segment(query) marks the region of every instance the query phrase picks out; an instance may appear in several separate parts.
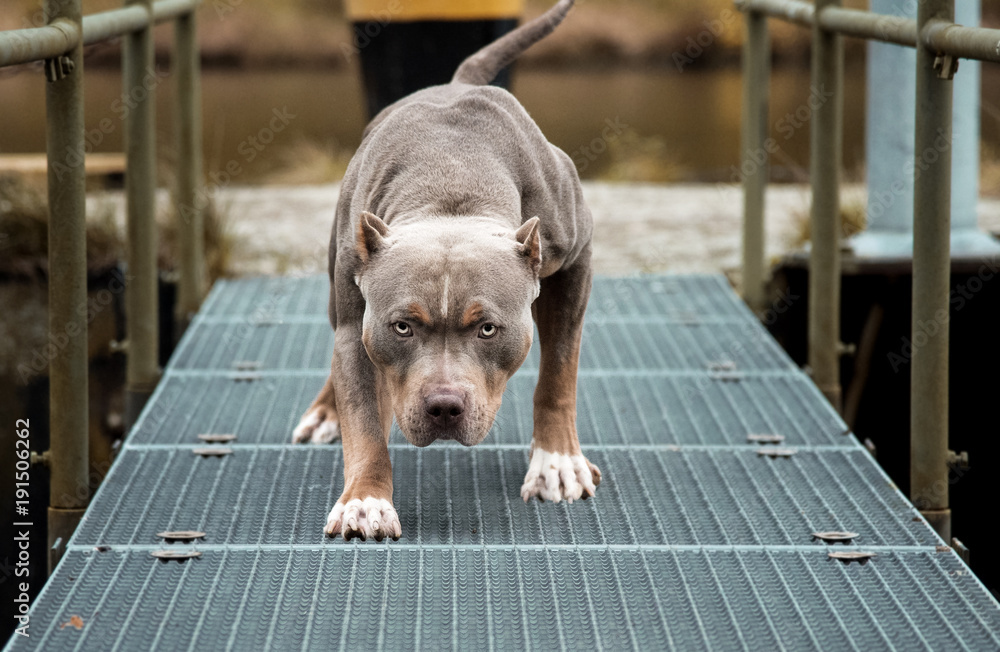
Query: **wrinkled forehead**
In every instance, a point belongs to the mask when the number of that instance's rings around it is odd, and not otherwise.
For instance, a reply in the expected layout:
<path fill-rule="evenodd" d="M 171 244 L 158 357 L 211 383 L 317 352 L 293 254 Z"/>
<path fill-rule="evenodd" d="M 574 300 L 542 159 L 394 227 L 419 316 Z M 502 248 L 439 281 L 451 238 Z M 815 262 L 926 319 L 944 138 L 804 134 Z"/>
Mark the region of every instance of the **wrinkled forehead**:
<path fill-rule="evenodd" d="M 428 313 L 429 320 L 452 319 L 458 313 L 466 313 L 477 303 L 486 311 L 499 311 L 517 314 L 534 298 L 534 279 L 527 264 L 515 251 L 515 242 L 508 238 L 488 234 L 428 243 L 419 238 L 408 240 L 403 233 L 394 244 L 369 266 L 362 281 L 367 303 L 380 312 L 405 308 L 415 304 Z"/>

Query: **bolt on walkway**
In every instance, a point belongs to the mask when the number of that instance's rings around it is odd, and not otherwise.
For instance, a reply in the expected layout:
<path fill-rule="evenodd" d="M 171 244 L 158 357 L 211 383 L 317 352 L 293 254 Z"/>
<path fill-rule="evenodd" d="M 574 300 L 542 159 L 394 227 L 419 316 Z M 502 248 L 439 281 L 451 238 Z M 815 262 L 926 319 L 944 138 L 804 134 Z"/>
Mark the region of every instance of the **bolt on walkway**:
<path fill-rule="evenodd" d="M 570 505 L 520 501 L 519 488 L 527 468 L 537 347 L 511 381 L 491 436 L 475 449 L 444 443 L 417 450 L 396 430 L 390 447 L 403 539 L 379 543 L 325 539 L 321 529 L 342 485 L 341 445 L 291 445 L 291 430 L 325 380 L 334 339 L 326 317 L 327 281 L 324 277 L 252 279 L 218 282 L 176 351 L 168 369 L 68 547 L 65 556 L 31 611 L 31 639 L 14 637 L 8 650 L 525 649 L 804 649 L 995 650 L 1000 648 L 1000 606 L 960 559 L 934 533 L 720 276 L 667 276 L 596 280 L 587 318 L 579 382 L 579 432 L 585 454 L 604 471 L 596 499 Z M 204 532 L 193 542 L 166 542 L 157 533 L 181 530 Z M 828 543 L 812 533 L 844 530 L 857 535 L 848 542 Z M 829 552 L 873 552 L 867 563 L 830 558 Z M 156 559 L 152 552 L 201 553 L 185 561 Z M 205 434 L 236 435 L 232 442 L 205 443 Z M 197 454 L 205 446 L 231 451 L 218 457 Z"/>

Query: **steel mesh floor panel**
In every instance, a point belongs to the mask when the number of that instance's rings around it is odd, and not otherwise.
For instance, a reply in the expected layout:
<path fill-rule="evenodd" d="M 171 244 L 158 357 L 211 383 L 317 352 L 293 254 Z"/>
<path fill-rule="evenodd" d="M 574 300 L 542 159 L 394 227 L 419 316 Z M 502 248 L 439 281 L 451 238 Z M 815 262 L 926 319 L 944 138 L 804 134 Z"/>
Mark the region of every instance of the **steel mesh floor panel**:
<path fill-rule="evenodd" d="M 394 503 L 400 515 L 404 542 L 429 545 L 465 544 L 648 545 L 826 545 L 811 539 L 815 531 L 846 530 L 858 533 L 858 546 L 933 546 L 938 539 L 898 493 L 862 450 L 801 452 L 788 459 L 770 459 L 751 448 L 692 450 L 614 448 L 583 451 L 605 473 L 597 499 L 557 505 L 522 501 L 518 493 L 528 465 L 527 448 L 416 448 L 402 445 L 391 450 L 394 474 Z M 126 450 L 79 529 L 73 545 L 156 545 L 158 531 L 204 530 L 207 544 L 324 544 L 322 529 L 343 478 L 340 446 L 290 446 L 273 448 L 244 447 L 225 457 L 199 457 L 187 448 Z"/>
<path fill-rule="evenodd" d="M 678 275 L 655 277 L 595 277 L 587 317 L 620 316 L 663 317 L 685 321 L 704 319 L 721 320 L 752 320 L 753 316 L 721 275 Z M 224 319 L 249 323 L 266 323 L 284 319 L 308 317 L 326 321 L 329 295 L 329 278 L 325 274 L 300 278 L 260 277 L 218 282 L 212 296 L 200 313 L 210 319 Z"/>
<path fill-rule="evenodd" d="M 342 486 L 342 445 L 291 445 L 290 432 L 325 380 L 334 342 L 326 317 L 326 278 L 233 280 L 217 284 L 185 336 L 48 584 L 31 607 L 31 638 L 12 638 L 8 650 L 589 649 L 1000 650 L 1000 606 L 895 488 L 808 379 L 767 334 L 719 276 L 658 276 L 596 280 L 587 319 L 578 387 L 578 427 L 584 452 L 605 474 L 596 498 L 570 505 L 520 501 L 519 489 L 527 467 L 538 348 L 511 381 L 493 429 L 484 443 L 471 449 L 448 443 L 417 450 L 396 430 L 390 441 L 395 496 L 404 536 L 399 542 L 346 542 L 322 536 L 322 525 Z M 184 563 L 157 561 L 151 551 L 189 547 L 160 543 L 158 531 L 196 528 L 207 535 L 192 546 L 204 555 Z M 227 457 L 202 457 L 193 453 L 203 433 L 238 435 Z M 794 455 L 772 460 L 747 442 L 747 434 L 781 434 Z M 812 539 L 812 532 L 833 529 L 859 533 L 853 544 L 832 546 Z M 827 556 L 831 549 L 875 552 L 871 562 L 846 565 Z M 75 614 L 83 629 L 67 624 Z"/>
<path fill-rule="evenodd" d="M 661 370 L 714 371 L 721 373 L 764 371 L 795 371 L 794 364 L 760 325 L 749 321 L 688 324 L 675 322 L 635 321 L 622 318 L 615 321 L 590 320 L 585 324 L 580 362 L 580 371 L 607 370 Z M 236 370 L 239 363 L 250 363 L 259 370 L 314 369 L 328 371 L 333 350 L 334 334 L 328 323 L 320 321 L 258 324 L 233 322 L 200 322 L 192 324 L 190 335 L 181 343 L 172 360 L 173 369 Z M 521 369 L 538 369 L 539 349 L 536 339 Z"/>
<path fill-rule="evenodd" d="M 787 445 L 855 446 L 855 440 L 845 436 L 846 426 L 807 379 L 800 374 L 763 378 L 748 376 L 736 382 L 717 379 L 708 374 L 695 376 L 605 374 L 581 376 L 578 381 L 578 429 L 582 445 L 661 444 L 698 445 L 745 445 L 749 434 L 781 434 Z M 129 440 L 131 444 L 198 444 L 198 433 L 230 433 L 238 436 L 234 445 L 289 443 L 292 431 L 324 383 L 327 372 L 318 370 L 298 375 L 264 375 L 252 382 L 235 380 L 227 375 L 197 376 L 168 376 L 163 383 L 156 410 L 139 422 Z M 512 378 L 486 444 L 530 444 L 532 429 L 532 397 L 538 373 L 521 371 Z M 394 428 L 394 441 L 403 443 L 402 435 Z"/>
<path fill-rule="evenodd" d="M 273 321 L 292 316 L 312 316 L 326 320 L 329 295 L 329 277 L 325 274 L 302 277 L 253 277 L 236 280 L 221 280 L 217 282 L 210 297 L 206 301 L 199 314 L 208 317 L 223 317 L 248 323 Z"/>
<path fill-rule="evenodd" d="M 329 370 L 334 341 L 333 331 L 327 322 L 318 321 L 309 323 L 256 324 L 248 323 L 203 324 L 194 322 L 190 327 L 191 334 L 180 345 L 172 358 L 171 364 L 176 369 L 237 370 L 237 364 L 247 362 L 253 364 L 253 370 L 296 369 L 312 369 Z"/>
<path fill-rule="evenodd" d="M 386 546 L 367 548 L 355 545 L 323 549 L 206 550 L 202 558 L 182 563 L 156 561 L 145 551 L 70 551 L 35 608 L 32 638 L 12 640 L 10 650 L 155 650 L 200 649 L 270 650 L 449 649 L 465 650 L 554 649 L 656 649 L 995 650 L 1000 644 L 1000 610 L 952 552 L 885 552 L 864 566 L 831 561 L 822 551 L 515 548 L 427 549 Z M 61 627 L 73 614 L 82 618 L 84 628 Z"/>

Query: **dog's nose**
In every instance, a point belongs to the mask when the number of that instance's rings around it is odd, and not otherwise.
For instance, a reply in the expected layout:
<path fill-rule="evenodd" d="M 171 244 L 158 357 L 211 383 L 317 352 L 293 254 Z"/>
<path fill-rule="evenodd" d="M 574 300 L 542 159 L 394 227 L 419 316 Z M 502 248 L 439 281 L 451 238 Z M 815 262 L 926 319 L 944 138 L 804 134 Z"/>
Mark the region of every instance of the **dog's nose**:
<path fill-rule="evenodd" d="M 446 390 L 438 390 L 425 397 L 424 402 L 425 411 L 432 421 L 441 426 L 448 427 L 457 425 L 461 419 L 464 412 L 464 399 L 458 392 Z"/>

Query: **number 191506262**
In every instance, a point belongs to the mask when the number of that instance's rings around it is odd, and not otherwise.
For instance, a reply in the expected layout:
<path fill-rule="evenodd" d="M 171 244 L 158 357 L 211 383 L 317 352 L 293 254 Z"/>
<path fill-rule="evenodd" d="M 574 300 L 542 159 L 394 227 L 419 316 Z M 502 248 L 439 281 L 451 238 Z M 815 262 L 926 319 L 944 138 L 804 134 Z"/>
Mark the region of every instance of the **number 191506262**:
<path fill-rule="evenodd" d="M 17 459 L 15 465 L 15 498 L 16 510 L 19 517 L 28 517 L 29 484 L 30 474 L 30 425 L 28 419 L 18 419 L 15 424 L 16 437 L 15 441 L 16 455 Z"/>

